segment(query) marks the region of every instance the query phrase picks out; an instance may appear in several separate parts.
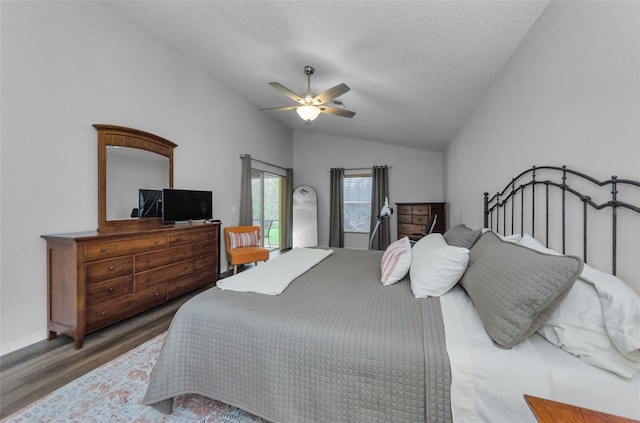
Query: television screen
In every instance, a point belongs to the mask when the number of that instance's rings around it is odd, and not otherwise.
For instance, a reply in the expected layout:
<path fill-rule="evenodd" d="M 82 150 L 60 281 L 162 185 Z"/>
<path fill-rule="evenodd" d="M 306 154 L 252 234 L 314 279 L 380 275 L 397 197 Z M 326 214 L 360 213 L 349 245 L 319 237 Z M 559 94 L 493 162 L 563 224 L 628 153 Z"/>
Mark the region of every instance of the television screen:
<path fill-rule="evenodd" d="M 158 217 L 162 217 L 162 190 L 139 189 L 139 199 L 138 216 L 139 218 Z"/>
<path fill-rule="evenodd" d="M 212 191 L 181 190 L 177 189 L 163 189 L 162 197 L 162 219 L 164 223 L 193 220 L 212 219 Z"/>

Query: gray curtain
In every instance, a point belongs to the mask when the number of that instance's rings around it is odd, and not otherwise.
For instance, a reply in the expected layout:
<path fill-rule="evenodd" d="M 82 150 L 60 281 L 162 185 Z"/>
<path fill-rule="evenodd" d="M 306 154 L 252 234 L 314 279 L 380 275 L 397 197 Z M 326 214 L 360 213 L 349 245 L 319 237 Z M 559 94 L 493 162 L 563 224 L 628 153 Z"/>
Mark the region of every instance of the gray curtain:
<path fill-rule="evenodd" d="M 371 213 L 370 234 L 373 230 L 378 220 L 378 216 L 385 202 L 385 198 L 389 197 L 388 182 L 388 166 L 373 166 L 372 188 Z M 373 240 L 372 247 L 373 250 L 385 250 L 388 246 L 390 242 L 390 217 L 383 219 Z"/>
<path fill-rule="evenodd" d="M 284 249 L 288 249 L 292 248 L 292 238 L 293 216 L 293 185 L 293 169 L 288 168 L 287 171 L 285 209 L 285 214 L 286 222 L 285 226 L 284 245 L 281 247 Z"/>
<path fill-rule="evenodd" d="M 344 179 L 344 168 L 332 168 L 330 171 L 330 222 L 329 247 L 344 247 L 343 207 L 344 191 L 343 185 Z"/>
<path fill-rule="evenodd" d="M 239 216 L 239 220 L 238 225 L 243 226 L 249 226 L 253 225 L 253 210 L 252 201 L 251 178 L 252 171 L 251 164 L 251 157 L 249 154 L 241 155 L 242 164 L 241 185 L 241 192 Z"/>

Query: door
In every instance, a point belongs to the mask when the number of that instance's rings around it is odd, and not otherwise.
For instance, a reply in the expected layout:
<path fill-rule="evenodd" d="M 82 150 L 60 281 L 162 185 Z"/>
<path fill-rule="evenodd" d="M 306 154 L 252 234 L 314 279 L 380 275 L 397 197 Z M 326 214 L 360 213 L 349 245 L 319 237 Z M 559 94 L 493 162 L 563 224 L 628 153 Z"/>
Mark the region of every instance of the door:
<path fill-rule="evenodd" d="M 261 227 L 261 245 L 272 250 L 279 249 L 282 244 L 284 217 L 284 198 L 286 178 L 282 176 L 256 169 L 252 169 L 252 191 L 253 213 L 253 224 Z"/>

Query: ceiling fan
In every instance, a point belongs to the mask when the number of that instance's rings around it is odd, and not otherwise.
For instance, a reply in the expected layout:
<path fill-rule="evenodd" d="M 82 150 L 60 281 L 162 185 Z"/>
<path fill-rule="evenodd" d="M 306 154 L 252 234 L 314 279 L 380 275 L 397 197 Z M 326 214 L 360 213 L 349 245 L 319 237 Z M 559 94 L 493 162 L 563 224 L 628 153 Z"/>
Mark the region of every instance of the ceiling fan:
<path fill-rule="evenodd" d="M 261 110 L 295 110 L 301 118 L 307 122 L 311 122 L 321 113 L 325 113 L 341 117 L 352 118 L 356 113 L 348 110 L 325 105 L 350 90 L 346 84 L 342 83 L 331 88 L 317 95 L 310 90 L 310 79 L 316 69 L 306 64 L 304 71 L 307 76 L 307 90 L 304 94 L 300 95 L 296 93 L 277 82 L 270 82 L 269 85 L 298 103 L 296 106 L 289 106 L 260 109 Z"/>

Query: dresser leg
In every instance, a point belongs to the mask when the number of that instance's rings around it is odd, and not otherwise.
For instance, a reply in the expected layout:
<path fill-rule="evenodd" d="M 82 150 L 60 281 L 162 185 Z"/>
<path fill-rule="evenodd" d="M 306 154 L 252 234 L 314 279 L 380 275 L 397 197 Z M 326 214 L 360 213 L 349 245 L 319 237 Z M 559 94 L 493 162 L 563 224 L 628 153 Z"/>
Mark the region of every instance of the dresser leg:
<path fill-rule="evenodd" d="M 83 346 L 83 337 L 75 337 L 74 340 L 74 345 L 76 350 L 78 350 L 82 348 Z"/>
<path fill-rule="evenodd" d="M 48 340 L 52 340 L 57 338 L 57 332 L 55 331 L 51 331 L 50 329 L 48 336 Z"/>

